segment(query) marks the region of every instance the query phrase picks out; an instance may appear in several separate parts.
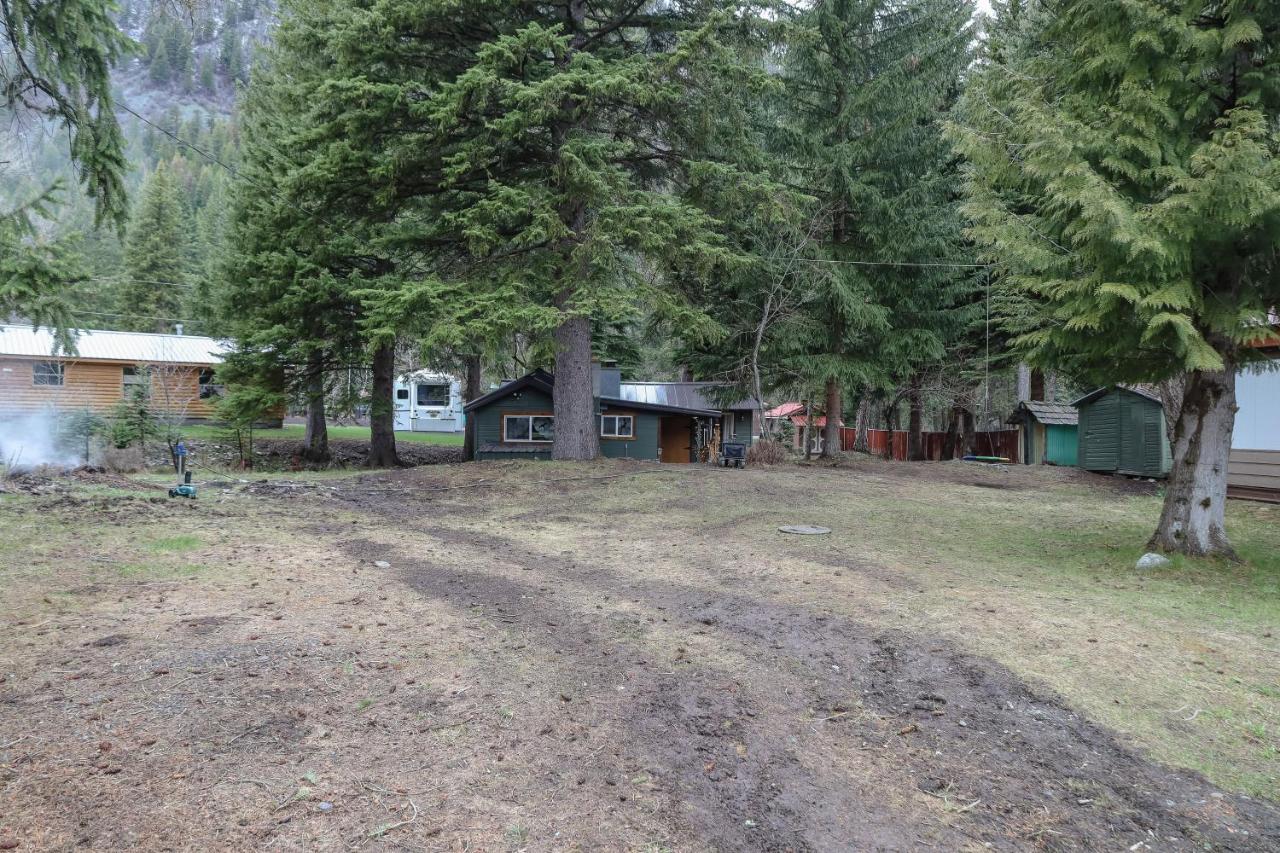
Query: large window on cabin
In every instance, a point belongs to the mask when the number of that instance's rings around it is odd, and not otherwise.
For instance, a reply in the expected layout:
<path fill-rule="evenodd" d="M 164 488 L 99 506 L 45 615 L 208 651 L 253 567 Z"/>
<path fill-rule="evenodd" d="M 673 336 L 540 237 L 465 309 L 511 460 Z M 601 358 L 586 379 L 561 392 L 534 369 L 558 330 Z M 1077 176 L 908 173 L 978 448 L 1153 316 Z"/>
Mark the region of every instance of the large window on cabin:
<path fill-rule="evenodd" d="M 450 388 L 449 384 L 440 384 L 418 383 L 417 388 L 417 407 L 445 407 L 449 406 Z"/>
<path fill-rule="evenodd" d="M 504 415 L 504 442 L 552 442 L 554 437 L 554 417 L 546 415 Z"/>
<path fill-rule="evenodd" d="M 634 438 L 634 418 L 629 415 L 602 415 L 601 420 L 601 437 L 608 438 Z"/>
<path fill-rule="evenodd" d="M 65 375 L 65 364 L 57 361 L 39 361 L 33 363 L 33 385 L 44 387 L 59 387 L 64 385 Z"/>
<path fill-rule="evenodd" d="M 131 399 L 137 397 L 147 398 L 150 394 L 150 372 L 146 367 L 138 366 L 125 366 L 122 370 L 122 388 L 124 399 Z"/>

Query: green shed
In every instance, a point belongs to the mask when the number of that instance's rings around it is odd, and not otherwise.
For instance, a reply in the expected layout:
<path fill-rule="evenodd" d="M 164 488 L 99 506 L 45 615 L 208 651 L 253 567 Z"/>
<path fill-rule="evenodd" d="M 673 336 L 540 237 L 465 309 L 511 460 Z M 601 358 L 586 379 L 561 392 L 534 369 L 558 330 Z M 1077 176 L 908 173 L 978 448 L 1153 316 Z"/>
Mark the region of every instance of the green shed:
<path fill-rule="evenodd" d="M 1125 387 L 1100 388 L 1074 402 L 1079 414 L 1078 443 L 1078 465 L 1086 470 L 1155 478 L 1166 477 L 1171 467 L 1171 454 L 1165 427 L 1163 404 L 1158 396 L 1144 389 Z"/>

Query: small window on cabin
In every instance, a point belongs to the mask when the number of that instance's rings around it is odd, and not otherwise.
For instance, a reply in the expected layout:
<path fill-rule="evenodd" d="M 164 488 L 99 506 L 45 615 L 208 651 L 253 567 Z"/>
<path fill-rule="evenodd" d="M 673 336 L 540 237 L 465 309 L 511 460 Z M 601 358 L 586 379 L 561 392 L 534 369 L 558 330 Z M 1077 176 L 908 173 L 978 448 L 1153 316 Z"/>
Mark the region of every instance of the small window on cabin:
<path fill-rule="evenodd" d="M 396 390 L 396 400 L 408 400 L 410 396 L 409 390 L 406 388 L 401 388 Z"/>
<path fill-rule="evenodd" d="M 417 387 L 417 407 L 447 407 L 449 403 L 449 384 L 431 384 L 419 383 Z"/>
<path fill-rule="evenodd" d="M 222 395 L 224 387 L 216 382 L 215 371 L 209 368 L 200 369 L 198 380 L 199 388 L 199 399 L 206 399 L 215 398 Z"/>
<path fill-rule="evenodd" d="M 122 369 L 122 389 L 125 397 L 130 398 L 136 395 L 148 396 L 150 391 L 150 374 L 146 367 L 132 366 L 127 366 Z"/>
<path fill-rule="evenodd" d="M 504 419 L 504 440 L 508 442 L 551 442 L 554 438 L 554 420 L 553 416 L 529 415 L 506 415 Z"/>
<path fill-rule="evenodd" d="M 634 438 L 634 422 L 632 416 L 612 415 L 604 415 L 601 420 L 601 436 L 609 438 Z"/>
<path fill-rule="evenodd" d="M 52 361 L 42 361 L 33 363 L 33 385 L 49 387 L 63 386 L 65 377 L 65 366 L 62 362 Z"/>

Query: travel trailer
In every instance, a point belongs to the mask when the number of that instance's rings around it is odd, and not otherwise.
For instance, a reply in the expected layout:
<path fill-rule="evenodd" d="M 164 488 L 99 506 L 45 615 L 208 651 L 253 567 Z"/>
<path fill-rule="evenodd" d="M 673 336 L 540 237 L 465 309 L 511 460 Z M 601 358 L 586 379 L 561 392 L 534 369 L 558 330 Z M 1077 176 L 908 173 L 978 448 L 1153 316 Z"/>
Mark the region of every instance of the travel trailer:
<path fill-rule="evenodd" d="M 394 386 L 395 420 L 395 430 L 419 432 L 461 432 L 464 427 L 463 401 L 460 381 L 450 375 L 424 371 L 418 371 L 400 376 Z"/>

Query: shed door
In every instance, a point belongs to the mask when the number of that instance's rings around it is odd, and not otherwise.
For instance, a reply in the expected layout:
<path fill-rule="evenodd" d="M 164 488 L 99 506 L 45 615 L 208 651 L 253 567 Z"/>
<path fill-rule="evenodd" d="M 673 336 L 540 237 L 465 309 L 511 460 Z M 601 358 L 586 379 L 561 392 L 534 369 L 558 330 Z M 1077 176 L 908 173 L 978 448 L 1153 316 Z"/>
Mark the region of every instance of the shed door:
<path fill-rule="evenodd" d="M 1082 467 L 1095 471 L 1114 471 L 1118 467 L 1120 436 L 1122 431 L 1120 420 L 1121 413 L 1119 394 L 1111 393 L 1080 409 L 1080 450 Z"/>
<path fill-rule="evenodd" d="M 1126 395 L 1120 408 L 1120 454 L 1118 470 L 1125 473 L 1142 474 L 1147 473 L 1145 454 L 1146 436 L 1144 417 L 1146 407 L 1137 399 L 1131 399 Z"/>
<path fill-rule="evenodd" d="M 1052 464 L 1063 466 L 1075 466 L 1077 462 L 1077 427 L 1070 425 L 1055 424 L 1046 426 L 1047 438 L 1045 461 Z"/>

